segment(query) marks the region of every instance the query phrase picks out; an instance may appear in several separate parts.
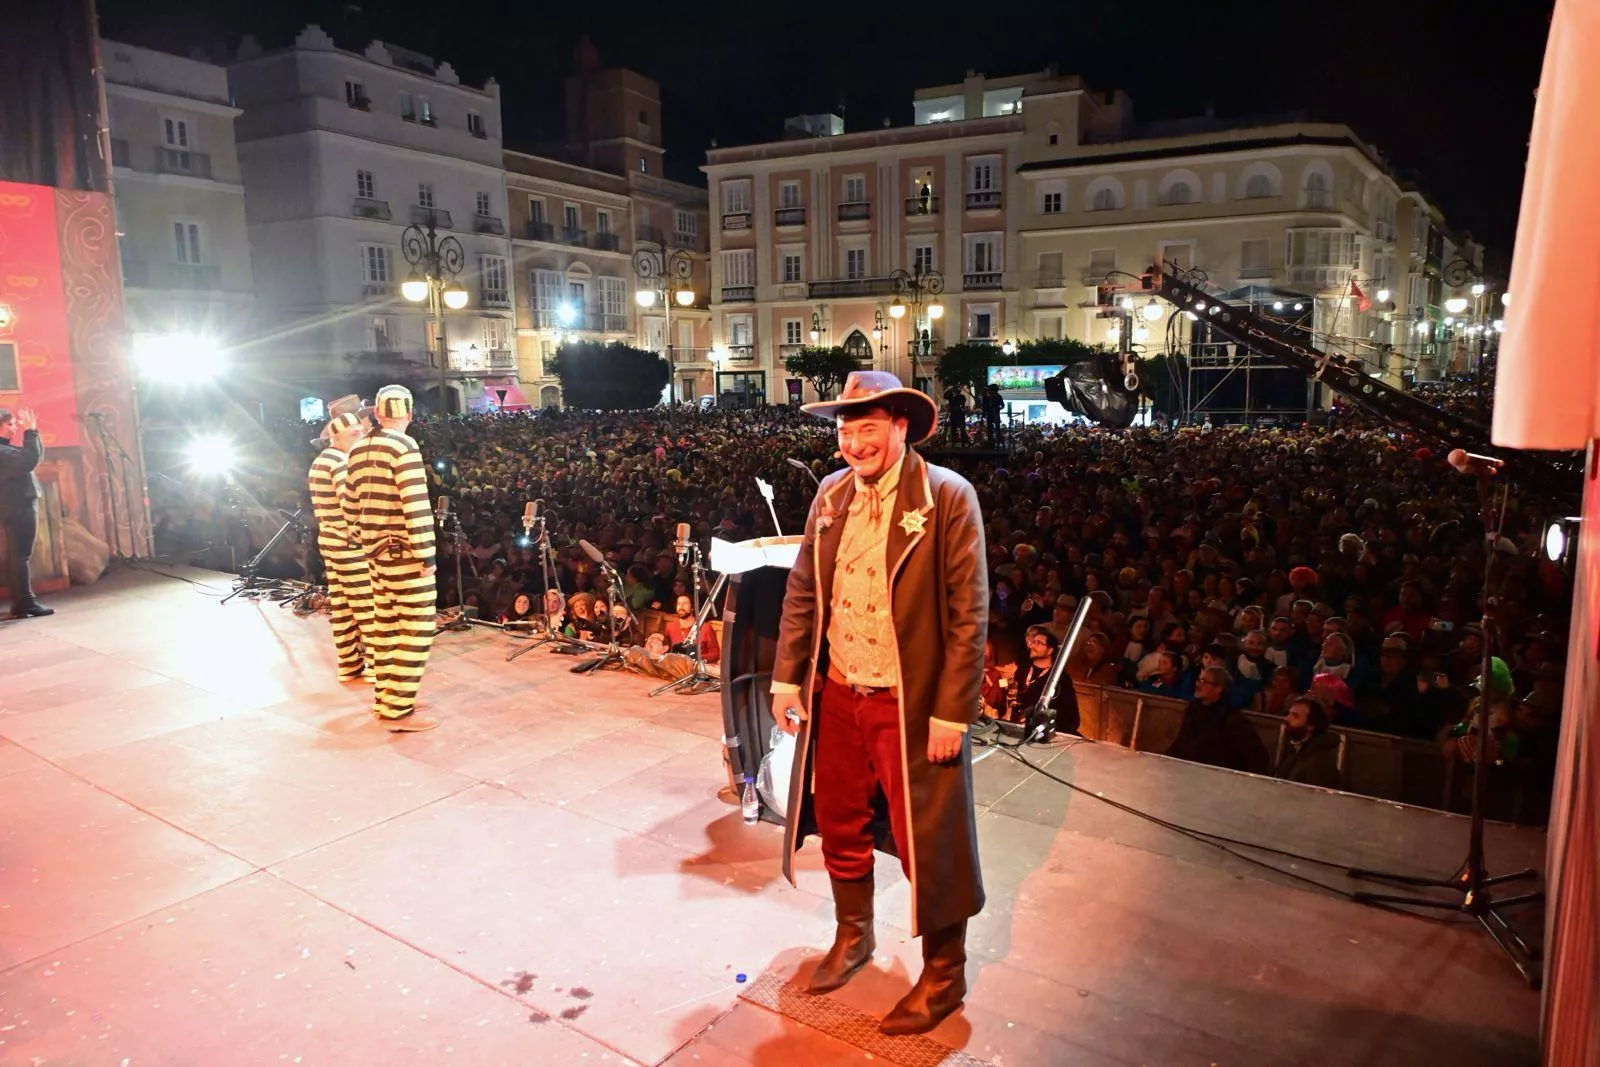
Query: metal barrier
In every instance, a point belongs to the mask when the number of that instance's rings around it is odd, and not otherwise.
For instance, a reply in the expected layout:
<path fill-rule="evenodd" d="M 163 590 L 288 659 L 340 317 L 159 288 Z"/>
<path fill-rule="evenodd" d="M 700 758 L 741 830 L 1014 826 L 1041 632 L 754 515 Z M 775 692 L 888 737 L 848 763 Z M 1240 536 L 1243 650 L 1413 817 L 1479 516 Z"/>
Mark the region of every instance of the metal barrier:
<path fill-rule="evenodd" d="M 1463 810 L 1453 804 L 1455 762 L 1447 760 L 1435 743 L 1336 726 L 1330 729 L 1339 739 L 1338 765 L 1341 773 L 1341 789 L 1348 792 L 1442 810 Z M 1115 687 L 1090 686 L 1075 684 L 1082 736 L 1140 751 L 1165 753 L 1177 737 L 1187 705 L 1181 700 Z M 1276 765 L 1284 750 L 1284 719 L 1273 714 L 1245 711 Z"/>

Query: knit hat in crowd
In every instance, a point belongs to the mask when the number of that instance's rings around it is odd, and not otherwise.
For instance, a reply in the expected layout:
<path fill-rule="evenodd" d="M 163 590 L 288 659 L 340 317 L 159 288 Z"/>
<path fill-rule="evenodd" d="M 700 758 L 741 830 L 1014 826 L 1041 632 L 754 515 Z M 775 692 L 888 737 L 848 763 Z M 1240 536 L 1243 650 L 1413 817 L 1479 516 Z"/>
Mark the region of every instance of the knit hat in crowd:
<path fill-rule="evenodd" d="M 381 388 L 376 395 L 375 404 L 376 413 L 379 417 L 392 419 L 405 418 L 411 415 L 414 405 L 412 394 L 407 388 L 401 385 L 388 385 Z"/>

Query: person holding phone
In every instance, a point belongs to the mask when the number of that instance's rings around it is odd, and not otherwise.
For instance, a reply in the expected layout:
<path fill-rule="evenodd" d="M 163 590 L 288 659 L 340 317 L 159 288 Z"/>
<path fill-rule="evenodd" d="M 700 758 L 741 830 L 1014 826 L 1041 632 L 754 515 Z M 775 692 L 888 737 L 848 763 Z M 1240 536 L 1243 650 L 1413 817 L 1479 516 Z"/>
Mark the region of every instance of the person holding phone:
<path fill-rule="evenodd" d="M 10 600 L 10 616 L 15 619 L 50 616 L 54 610 L 39 603 L 32 591 L 29 568 L 33 547 L 37 534 L 37 507 L 41 489 L 34 473 L 45 452 L 37 428 L 37 419 L 33 409 L 23 408 L 14 412 L 0 407 L 0 529 L 4 529 L 8 554 L 7 584 Z"/>

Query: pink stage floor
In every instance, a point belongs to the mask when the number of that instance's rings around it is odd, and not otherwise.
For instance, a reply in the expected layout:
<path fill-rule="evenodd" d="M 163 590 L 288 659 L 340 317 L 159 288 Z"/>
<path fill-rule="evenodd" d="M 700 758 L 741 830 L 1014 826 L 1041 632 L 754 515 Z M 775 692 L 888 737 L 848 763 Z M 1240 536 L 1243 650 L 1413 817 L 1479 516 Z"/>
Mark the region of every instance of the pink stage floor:
<path fill-rule="evenodd" d="M 783 986 L 831 936 L 831 906 L 814 844 L 806 849 L 799 891 L 779 877 L 780 830 L 748 826 L 723 798 L 716 696 L 645 698 L 650 682 L 626 675 L 572 676 L 568 658 L 536 652 L 506 664 L 507 640 L 489 630 L 440 636 L 423 693 L 444 725 L 430 734 L 391 736 L 369 720 L 365 695 L 336 685 L 325 618 L 301 619 L 270 603 L 217 603 L 225 577 L 183 570 L 197 585 L 132 571 L 52 599 L 57 616 L 0 627 L 0 1065 L 435 1065 L 967 1063 L 1066 1065 L 1535 1064 L 1537 1001 L 1476 928 L 1369 910 L 1256 869 L 1067 790 L 994 753 L 976 767 L 988 909 L 973 925 L 970 1006 L 927 1039 L 874 1040 L 862 1019 L 884 1012 L 917 973 L 917 946 L 905 934 L 906 884 L 893 864 L 880 865 L 880 958 L 844 991 L 819 1001 Z M 1354 863 L 1437 872 L 1461 857 L 1463 820 L 1209 770 L 1085 742 L 1034 754 L 1077 783 L 1181 820 Z M 1494 826 L 1490 857 L 1495 870 L 1541 863 L 1542 834 Z"/>

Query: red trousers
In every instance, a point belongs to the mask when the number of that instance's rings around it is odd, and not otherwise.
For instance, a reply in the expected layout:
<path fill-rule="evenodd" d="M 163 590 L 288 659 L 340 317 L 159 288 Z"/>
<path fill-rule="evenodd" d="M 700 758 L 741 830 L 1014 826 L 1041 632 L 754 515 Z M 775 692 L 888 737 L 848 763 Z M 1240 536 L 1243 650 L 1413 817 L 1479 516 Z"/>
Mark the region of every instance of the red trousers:
<path fill-rule="evenodd" d="M 874 838 L 870 828 L 873 797 L 880 787 L 888 800 L 891 831 L 903 870 L 910 878 L 908 837 L 898 701 L 892 690 L 863 695 L 844 684 L 828 679 L 817 700 L 812 730 L 815 734 L 813 810 L 821 839 L 826 869 L 834 880 L 856 881 L 867 878 L 874 870 Z"/>

